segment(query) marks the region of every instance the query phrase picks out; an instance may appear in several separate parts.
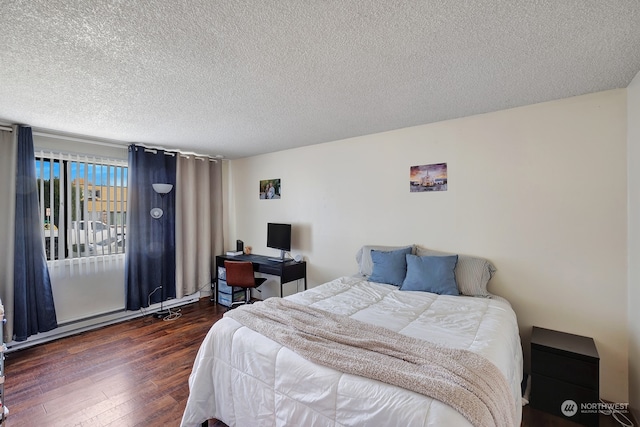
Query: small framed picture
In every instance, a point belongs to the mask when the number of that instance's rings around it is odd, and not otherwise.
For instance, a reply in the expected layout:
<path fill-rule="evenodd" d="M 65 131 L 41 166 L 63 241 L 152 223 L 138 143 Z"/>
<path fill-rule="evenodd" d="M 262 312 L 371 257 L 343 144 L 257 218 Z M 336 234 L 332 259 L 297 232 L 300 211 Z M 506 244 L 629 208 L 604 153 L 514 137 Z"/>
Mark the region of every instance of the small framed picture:
<path fill-rule="evenodd" d="M 447 175 L 447 163 L 438 163 L 436 164 L 422 165 L 410 167 L 410 192 L 420 192 L 443 191 L 447 191 L 448 182 Z"/>
<path fill-rule="evenodd" d="M 281 199 L 281 179 L 271 179 L 267 180 L 260 180 L 259 197 L 261 199 Z"/>

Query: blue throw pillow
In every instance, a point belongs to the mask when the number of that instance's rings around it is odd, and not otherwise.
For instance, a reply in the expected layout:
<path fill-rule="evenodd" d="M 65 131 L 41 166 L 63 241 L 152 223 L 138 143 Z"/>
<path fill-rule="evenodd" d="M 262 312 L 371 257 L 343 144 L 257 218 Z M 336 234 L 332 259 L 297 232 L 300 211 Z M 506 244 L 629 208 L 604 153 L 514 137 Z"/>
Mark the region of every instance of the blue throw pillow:
<path fill-rule="evenodd" d="M 406 276 L 402 284 L 401 290 L 406 291 L 424 291 L 444 295 L 459 295 L 459 292 L 454 272 L 458 259 L 458 255 L 446 256 L 418 256 L 406 254 L 407 270 Z"/>
<path fill-rule="evenodd" d="M 373 264 L 373 268 L 372 273 L 368 280 L 374 282 L 390 284 L 397 286 L 401 286 L 405 278 L 407 269 L 406 256 L 411 253 L 413 247 L 409 247 L 391 251 L 385 251 L 371 250 L 371 257 Z"/>

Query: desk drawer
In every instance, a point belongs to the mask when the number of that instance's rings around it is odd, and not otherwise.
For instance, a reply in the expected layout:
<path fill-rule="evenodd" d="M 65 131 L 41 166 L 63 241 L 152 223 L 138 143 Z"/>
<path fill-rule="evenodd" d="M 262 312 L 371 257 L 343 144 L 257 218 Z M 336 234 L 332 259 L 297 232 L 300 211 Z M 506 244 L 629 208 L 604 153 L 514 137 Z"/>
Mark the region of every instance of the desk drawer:
<path fill-rule="evenodd" d="M 261 273 L 273 275 L 280 276 L 282 275 L 283 265 L 277 262 L 269 262 L 271 263 L 255 264 L 255 270 Z"/>
<path fill-rule="evenodd" d="M 306 263 L 302 262 L 298 263 L 291 263 L 287 265 L 286 269 L 283 270 L 281 279 L 283 283 L 286 283 L 295 280 L 301 279 L 306 277 Z"/>
<path fill-rule="evenodd" d="M 532 373 L 543 375 L 552 378 L 586 388 L 598 390 L 599 384 L 599 366 L 598 362 L 591 362 L 573 358 L 567 355 L 562 355 L 546 351 L 542 348 L 536 346 L 532 346 L 531 353 L 531 369 Z"/>
<path fill-rule="evenodd" d="M 231 305 L 231 295 L 230 293 L 226 293 L 218 292 L 218 301 L 217 299 L 218 304 L 228 307 Z M 238 291 L 240 292 L 235 292 L 233 296 L 233 301 L 236 302 L 244 301 L 245 297 L 245 292 L 243 291 Z"/>
<path fill-rule="evenodd" d="M 226 281 L 218 279 L 218 286 L 217 290 L 222 293 L 229 294 L 232 292 L 232 288 L 228 285 Z M 241 288 L 236 287 L 236 291 Z"/>

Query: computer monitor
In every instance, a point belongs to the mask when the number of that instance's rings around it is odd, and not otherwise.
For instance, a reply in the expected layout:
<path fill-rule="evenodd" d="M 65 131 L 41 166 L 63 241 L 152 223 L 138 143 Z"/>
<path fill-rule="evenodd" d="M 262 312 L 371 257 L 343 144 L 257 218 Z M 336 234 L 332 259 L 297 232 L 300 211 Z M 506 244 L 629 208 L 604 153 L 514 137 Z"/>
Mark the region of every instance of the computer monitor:
<path fill-rule="evenodd" d="M 281 250 L 280 258 L 270 258 L 273 260 L 283 262 L 285 259 L 285 252 L 290 251 L 291 249 L 291 224 L 269 223 L 267 225 L 267 247 Z"/>

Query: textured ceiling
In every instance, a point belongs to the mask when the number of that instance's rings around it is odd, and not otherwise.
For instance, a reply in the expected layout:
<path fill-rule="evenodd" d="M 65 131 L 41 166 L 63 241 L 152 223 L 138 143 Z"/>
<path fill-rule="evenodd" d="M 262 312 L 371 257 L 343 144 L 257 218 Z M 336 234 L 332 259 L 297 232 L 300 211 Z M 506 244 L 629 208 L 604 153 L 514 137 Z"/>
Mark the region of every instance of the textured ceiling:
<path fill-rule="evenodd" d="M 636 0 L 477 0 L 403 1 L 325 0 L 255 1 L 172 0 L 116 1 L 0 0 L 0 121 L 29 124 L 35 128 L 118 141 L 140 143 L 235 158 L 449 119 L 626 86 L 640 69 L 640 2 Z"/>

